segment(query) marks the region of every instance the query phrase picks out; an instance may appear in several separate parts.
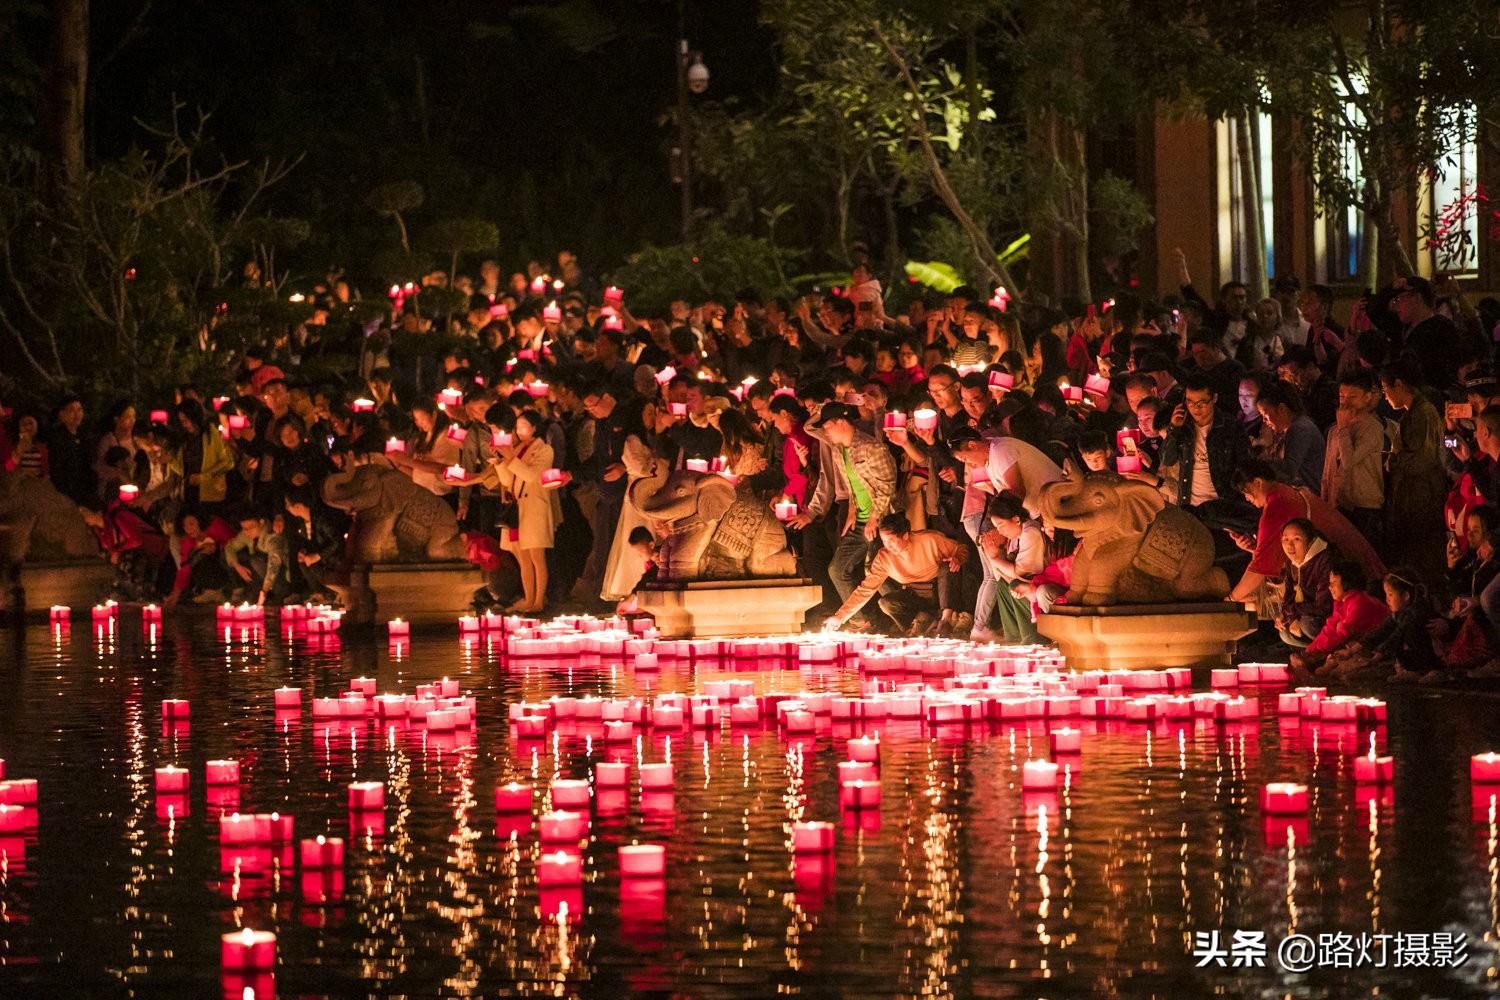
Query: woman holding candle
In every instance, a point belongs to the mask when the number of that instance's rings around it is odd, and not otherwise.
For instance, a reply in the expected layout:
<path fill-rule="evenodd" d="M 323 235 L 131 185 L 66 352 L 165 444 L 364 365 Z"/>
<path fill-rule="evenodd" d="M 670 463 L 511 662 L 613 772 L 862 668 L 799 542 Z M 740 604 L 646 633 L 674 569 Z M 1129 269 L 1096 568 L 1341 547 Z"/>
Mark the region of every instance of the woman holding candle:
<path fill-rule="evenodd" d="M 800 508 L 806 506 L 809 487 L 815 474 L 811 467 L 812 459 L 818 452 L 814 442 L 803 428 L 809 413 L 793 396 L 775 396 L 768 407 L 773 425 L 782 439 L 781 469 L 786 478 L 781 493 Z"/>
<path fill-rule="evenodd" d="M 548 575 L 546 556 L 553 544 L 557 526 L 561 519 L 561 505 L 557 490 L 544 489 L 541 484 L 542 472 L 553 467 L 554 450 L 540 435 L 545 421 L 535 409 L 526 409 L 516 417 L 513 444 L 496 448 L 490 459 L 490 470 L 500 486 L 516 499 L 518 528 L 502 532 L 501 548 L 514 553 L 521 568 L 523 599 L 509 610 L 525 613 L 541 612 L 546 600 Z"/>
<path fill-rule="evenodd" d="M 407 473 L 415 484 L 442 498 L 456 508 L 457 499 L 452 485 L 445 478 L 445 470 L 459 461 L 459 444 L 447 435 L 450 419 L 431 399 L 418 399 L 411 407 L 411 417 L 417 433 L 408 443 L 405 453 L 393 453 L 388 456 L 393 464 Z"/>

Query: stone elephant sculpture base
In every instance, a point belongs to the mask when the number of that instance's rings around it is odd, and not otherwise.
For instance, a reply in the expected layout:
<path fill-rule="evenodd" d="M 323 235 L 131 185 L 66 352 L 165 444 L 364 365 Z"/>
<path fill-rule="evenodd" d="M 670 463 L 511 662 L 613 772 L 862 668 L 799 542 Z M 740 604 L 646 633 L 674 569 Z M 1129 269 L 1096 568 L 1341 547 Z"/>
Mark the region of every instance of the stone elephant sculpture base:
<path fill-rule="evenodd" d="M 1184 509 L 1168 505 L 1154 487 L 1110 473 L 1093 473 L 1044 486 L 1040 506 L 1044 522 L 1073 531 L 1079 538 L 1067 602 L 1091 607 L 1121 603 L 1161 603 L 1219 600 L 1228 594 L 1231 585 L 1225 573 L 1214 565 L 1214 545 L 1209 529 Z"/>
<path fill-rule="evenodd" d="M 438 497 L 416 484 L 399 470 L 369 463 L 353 470 L 329 476 L 322 487 L 323 499 L 329 505 L 354 514 L 350 550 L 355 563 L 378 563 L 432 560 L 464 560 L 466 551 L 453 511 Z"/>
<path fill-rule="evenodd" d="M 664 533 L 661 539 L 661 565 L 665 580 L 734 579 L 756 577 L 786 577 L 798 575 L 795 556 L 787 549 L 785 532 L 768 507 L 747 491 L 741 495 L 735 486 L 721 476 L 677 469 L 664 478 L 641 479 L 632 484 L 626 499 L 648 521 L 663 525 Z"/>
<path fill-rule="evenodd" d="M 77 505 L 45 480 L 17 472 L 0 472 L 0 565 L 9 566 L 29 560 L 33 562 L 84 558 L 101 554 L 97 537 L 85 522 Z"/>

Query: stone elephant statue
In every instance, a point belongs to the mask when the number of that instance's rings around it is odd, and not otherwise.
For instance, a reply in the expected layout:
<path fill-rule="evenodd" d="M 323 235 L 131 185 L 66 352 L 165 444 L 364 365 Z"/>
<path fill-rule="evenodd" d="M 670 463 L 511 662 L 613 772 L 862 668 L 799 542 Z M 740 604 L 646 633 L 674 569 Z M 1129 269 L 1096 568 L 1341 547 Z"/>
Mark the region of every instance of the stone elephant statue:
<path fill-rule="evenodd" d="M 59 492 L 46 480 L 17 472 L 0 472 L 0 565 L 10 566 L 19 563 L 83 558 L 100 555 L 99 540 L 84 520 L 77 504 Z"/>
<path fill-rule="evenodd" d="M 1226 573 L 1214 565 L 1214 544 L 1209 529 L 1184 509 L 1168 505 L 1155 488 L 1110 472 L 1097 472 L 1048 484 L 1041 492 L 1040 507 L 1044 523 L 1073 531 L 1078 537 L 1068 603 L 1096 606 L 1124 603 L 1159 603 L 1221 600 L 1231 589 Z"/>
<path fill-rule="evenodd" d="M 367 464 L 328 476 L 321 491 L 325 503 L 355 515 L 351 533 L 351 554 L 356 563 L 368 563 L 465 559 L 466 550 L 453 511 L 433 493 L 419 486 L 399 470 L 376 464 Z"/>
<path fill-rule="evenodd" d="M 627 494 L 628 501 L 647 520 L 664 526 L 665 534 L 660 543 L 662 577 L 672 580 L 753 578 L 798 576 L 795 555 L 788 550 L 785 531 L 770 509 L 747 490 L 744 494 L 722 476 L 678 469 L 661 478 L 641 479 L 632 484 Z"/>

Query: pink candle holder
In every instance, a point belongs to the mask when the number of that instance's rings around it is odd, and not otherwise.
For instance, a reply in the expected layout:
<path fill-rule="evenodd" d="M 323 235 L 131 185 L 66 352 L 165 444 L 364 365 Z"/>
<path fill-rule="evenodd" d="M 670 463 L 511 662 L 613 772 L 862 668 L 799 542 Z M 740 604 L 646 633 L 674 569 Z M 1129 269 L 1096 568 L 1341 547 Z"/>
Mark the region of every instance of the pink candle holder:
<path fill-rule="evenodd" d="M 863 736 L 848 740 L 847 751 L 852 761 L 870 763 L 878 765 L 880 757 L 880 741 L 878 737 L 868 736 Z"/>
<path fill-rule="evenodd" d="M 856 809 L 879 808 L 881 800 L 881 787 L 878 781 L 856 780 L 840 783 L 840 804 L 843 809 Z"/>
<path fill-rule="evenodd" d="M 449 425 L 445 433 L 447 439 L 456 443 L 461 443 L 466 440 L 468 432 L 466 428 L 459 424 L 454 423 Z"/>
<path fill-rule="evenodd" d="M 710 470 L 709 462 L 706 459 L 690 458 L 685 461 L 684 466 L 687 470 L 707 474 Z"/>
<path fill-rule="evenodd" d="M 655 380 L 658 386 L 664 386 L 670 383 L 677 373 L 675 367 L 669 365 L 664 367 L 655 374 Z M 684 406 L 685 411 L 685 404 L 679 404 Z"/>
<path fill-rule="evenodd" d="M 169 765 L 155 768 L 155 782 L 157 793 L 170 794 L 179 794 L 186 793 L 189 786 L 190 772 L 184 768 Z"/>
<path fill-rule="evenodd" d="M 562 319 L 562 310 L 555 300 L 543 308 L 542 315 L 544 323 L 560 323 Z"/>
<path fill-rule="evenodd" d="M 1081 731 L 1075 728 L 1066 727 L 1052 730 L 1049 735 L 1052 752 L 1056 754 L 1075 754 L 1081 752 Z"/>
<path fill-rule="evenodd" d="M 622 845 L 619 850 L 620 871 L 622 878 L 660 878 L 664 876 L 666 863 L 666 851 L 663 845 L 647 844 Z"/>
<path fill-rule="evenodd" d="M 463 465 L 456 464 L 445 467 L 443 475 L 445 481 L 453 482 L 462 481 L 466 475 L 466 471 Z"/>
<path fill-rule="evenodd" d="M 688 416 L 687 403 L 672 402 L 668 404 L 669 414 L 674 417 L 680 418 L 684 418 Z"/>
<path fill-rule="evenodd" d="M 792 826 L 792 849 L 795 854 L 823 854 L 832 852 L 834 845 L 834 828 L 831 823 L 815 821 L 796 822 Z"/>
<path fill-rule="evenodd" d="M 241 972 L 267 971 L 274 968 L 276 955 L 276 935 L 267 931 L 258 931 L 247 928 L 241 931 L 226 933 L 221 936 L 221 963 L 224 971 Z"/>
<path fill-rule="evenodd" d="M 1110 379 L 1097 375 L 1088 375 L 1085 381 L 1084 390 L 1092 395 L 1101 396 L 1106 396 L 1110 389 Z"/>
<path fill-rule="evenodd" d="M 673 766 L 670 762 L 641 763 L 638 768 L 640 785 L 641 789 L 658 790 L 669 790 L 673 788 Z"/>
<path fill-rule="evenodd" d="M 142 607 L 142 618 L 143 624 L 161 624 L 163 620 L 163 610 L 160 605 L 149 604 Z"/>
<path fill-rule="evenodd" d="M 398 617 L 390 620 L 387 624 L 388 637 L 393 638 L 410 636 L 410 623 L 403 619 Z"/>
<path fill-rule="evenodd" d="M 912 425 L 918 431 L 935 431 L 938 425 L 938 412 L 934 409 L 927 407 L 922 407 L 912 412 Z"/>
<path fill-rule="evenodd" d="M 379 782 L 353 782 L 348 787 L 348 804 L 351 812 L 358 812 L 383 810 L 385 803 L 384 795 L 385 789 L 383 784 Z"/>
<path fill-rule="evenodd" d="M 883 426 L 886 431 L 905 431 L 907 422 L 907 417 L 904 412 L 896 411 L 888 411 L 883 418 Z"/>
<path fill-rule="evenodd" d="M 227 417 L 227 427 L 230 432 L 241 431 L 248 429 L 250 425 L 248 417 L 238 414 L 232 414 Z"/>
<path fill-rule="evenodd" d="M 540 481 L 543 488 L 548 489 L 556 489 L 564 485 L 566 481 L 564 470 L 553 468 L 549 468 L 541 471 L 540 476 Z"/>
<path fill-rule="evenodd" d="M 190 719 L 190 704 L 187 700 L 179 699 L 164 699 L 161 704 L 162 717 L 164 721 L 177 721 Z"/>
<path fill-rule="evenodd" d="M 550 388 L 549 384 L 543 381 L 539 380 L 526 384 L 525 389 L 532 398 L 537 399 L 546 398 L 550 392 Z"/>
<path fill-rule="evenodd" d="M 340 838 L 329 838 L 319 834 L 316 838 L 302 839 L 299 844 L 299 859 L 303 870 L 325 870 L 343 867 L 345 841 Z"/>
<path fill-rule="evenodd" d="M 496 813 L 509 814 L 531 813 L 533 805 L 533 791 L 531 785 L 513 782 L 496 788 L 495 799 Z"/>
<path fill-rule="evenodd" d="M 595 765 L 594 780 L 596 787 L 600 789 L 611 788 L 624 788 L 629 786 L 629 763 L 601 761 Z"/>
<path fill-rule="evenodd" d="M 240 781 L 240 763 L 236 760 L 210 760 L 205 763 L 205 781 L 208 786 L 238 785 Z"/>
<path fill-rule="evenodd" d="M 513 443 L 513 434 L 505 431 L 492 431 L 491 436 L 491 445 L 494 449 L 511 447 Z"/>
<path fill-rule="evenodd" d="M 1050 790 L 1055 789 L 1058 783 L 1059 767 L 1055 762 L 1043 760 L 1024 761 L 1022 768 L 1022 790 Z"/>
<path fill-rule="evenodd" d="M 118 490 L 118 496 L 121 502 L 128 504 L 133 503 L 138 497 L 140 492 L 139 488 L 133 484 L 122 484 Z"/>
<path fill-rule="evenodd" d="M 445 388 L 438 393 L 438 402 L 440 406 L 445 409 L 449 407 L 457 407 L 462 404 L 463 395 L 460 390 L 453 388 Z"/>
<path fill-rule="evenodd" d="M 1002 371 L 992 371 L 988 377 L 988 385 L 991 390 L 1008 391 L 1014 389 L 1014 376 L 1008 372 Z"/>
<path fill-rule="evenodd" d="M 786 522 L 797 516 L 798 512 L 798 507 L 796 503 L 789 500 L 776 501 L 773 507 L 775 516 L 778 521 Z"/>
<path fill-rule="evenodd" d="M 71 616 L 71 611 L 70 607 L 62 605 L 54 605 L 49 610 L 49 623 L 54 624 L 69 624 Z"/>
<path fill-rule="evenodd" d="M 552 782 L 550 787 L 551 797 L 554 809 L 576 811 L 589 809 L 591 802 L 590 785 L 588 781 L 575 779 L 557 779 Z"/>
<path fill-rule="evenodd" d="M 538 859 L 537 876 L 539 885 L 544 887 L 569 886 L 582 884 L 582 857 L 576 853 L 560 850 L 544 854 Z"/>
<path fill-rule="evenodd" d="M 1308 810 L 1308 790 L 1306 785 L 1288 782 L 1275 782 L 1264 785 L 1261 795 L 1262 811 L 1268 815 L 1277 816 L 1298 816 L 1306 814 Z"/>
<path fill-rule="evenodd" d="M 471 615 L 463 615 L 458 618 L 460 632 L 468 634 L 471 633 L 476 633 L 480 631 L 480 620 L 477 616 Z"/>
<path fill-rule="evenodd" d="M 1066 402 L 1083 402 L 1083 391 L 1082 387 L 1060 384 L 1061 393 Z"/>
<path fill-rule="evenodd" d="M 1500 753 L 1490 752 L 1476 754 L 1471 757 L 1471 781 L 1480 784 L 1491 784 L 1500 783 Z"/>
<path fill-rule="evenodd" d="M 634 723 L 627 720 L 609 720 L 604 722 L 604 738 L 607 743 L 628 743 L 634 739 L 635 731 Z"/>
<path fill-rule="evenodd" d="M 619 304 L 623 302 L 624 292 L 621 288 L 612 285 L 605 288 L 603 295 L 604 302 Z"/>
<path fill-rule="evenodd" d="M 162 409 L 154 409 L 149 412 L 149 419 L 152 424 L 165 424 L 170 422 L 170 414 L 168 410 Z"/>
<path fill-rule="evenodd" d="M 353 400 L 350 405 L 352 412 L 357 414 L 364 413 L 373 413 L 376 407 L 375 401 L 367 398 L 361 397 Z"/>
<path fill-rule="evenodd" d="M 267 844 L 271 842 L 270 818 L 268 814 L 248 814 L 236 812 L 219 816 L 219 840 L 221 845 L 232 846 Z"/>
<path fill-rule="evenodd" d="M 1140 455 L 1126 455 L 1122 454 L 1117 456 L 1115 460 L 1116 470 L 1120 474 L 1140 472 L 1142 467 Z"/>

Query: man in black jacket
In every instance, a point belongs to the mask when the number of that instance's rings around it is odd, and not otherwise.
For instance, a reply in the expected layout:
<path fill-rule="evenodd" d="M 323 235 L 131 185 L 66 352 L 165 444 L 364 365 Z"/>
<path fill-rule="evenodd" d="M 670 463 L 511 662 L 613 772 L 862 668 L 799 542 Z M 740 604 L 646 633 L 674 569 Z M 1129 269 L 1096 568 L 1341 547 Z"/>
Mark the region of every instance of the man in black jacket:
<path fill-rule="evenodd" d="M 1216 410 L 1217 395 L 1207 376 L 1201 372 L 1195 372 L 1183 379 L 1184 401 L 1173 410 L 1161 458 L 1161 467 L 1178 465 L 1176 503 L 1192 512 L 1211 527 L 1248 533 L 1253 532 L 1258 521 L 1257 511 L 1233 489 L 1233 474 L 1239 463 L 1248 457 L 1248 442 L 1235 421 Z"/>
<path fill-rule="evenodd" d="M 618 408 L 615 389 L 603 382 L 587 384 L 581 391 L 582 406 L 593 422 L 593 447 L 591 456 L 579 466 L 580 478 L 595 484 L 598 492 L 591 524 L 593 539 L 592 551 L 575 593 L 581 593 L 587 588 L 587 600 L 596 600 L 623 507 L 628 479 L 623 459 L 623 449 L 628 432 L 623 415 Z"/>

